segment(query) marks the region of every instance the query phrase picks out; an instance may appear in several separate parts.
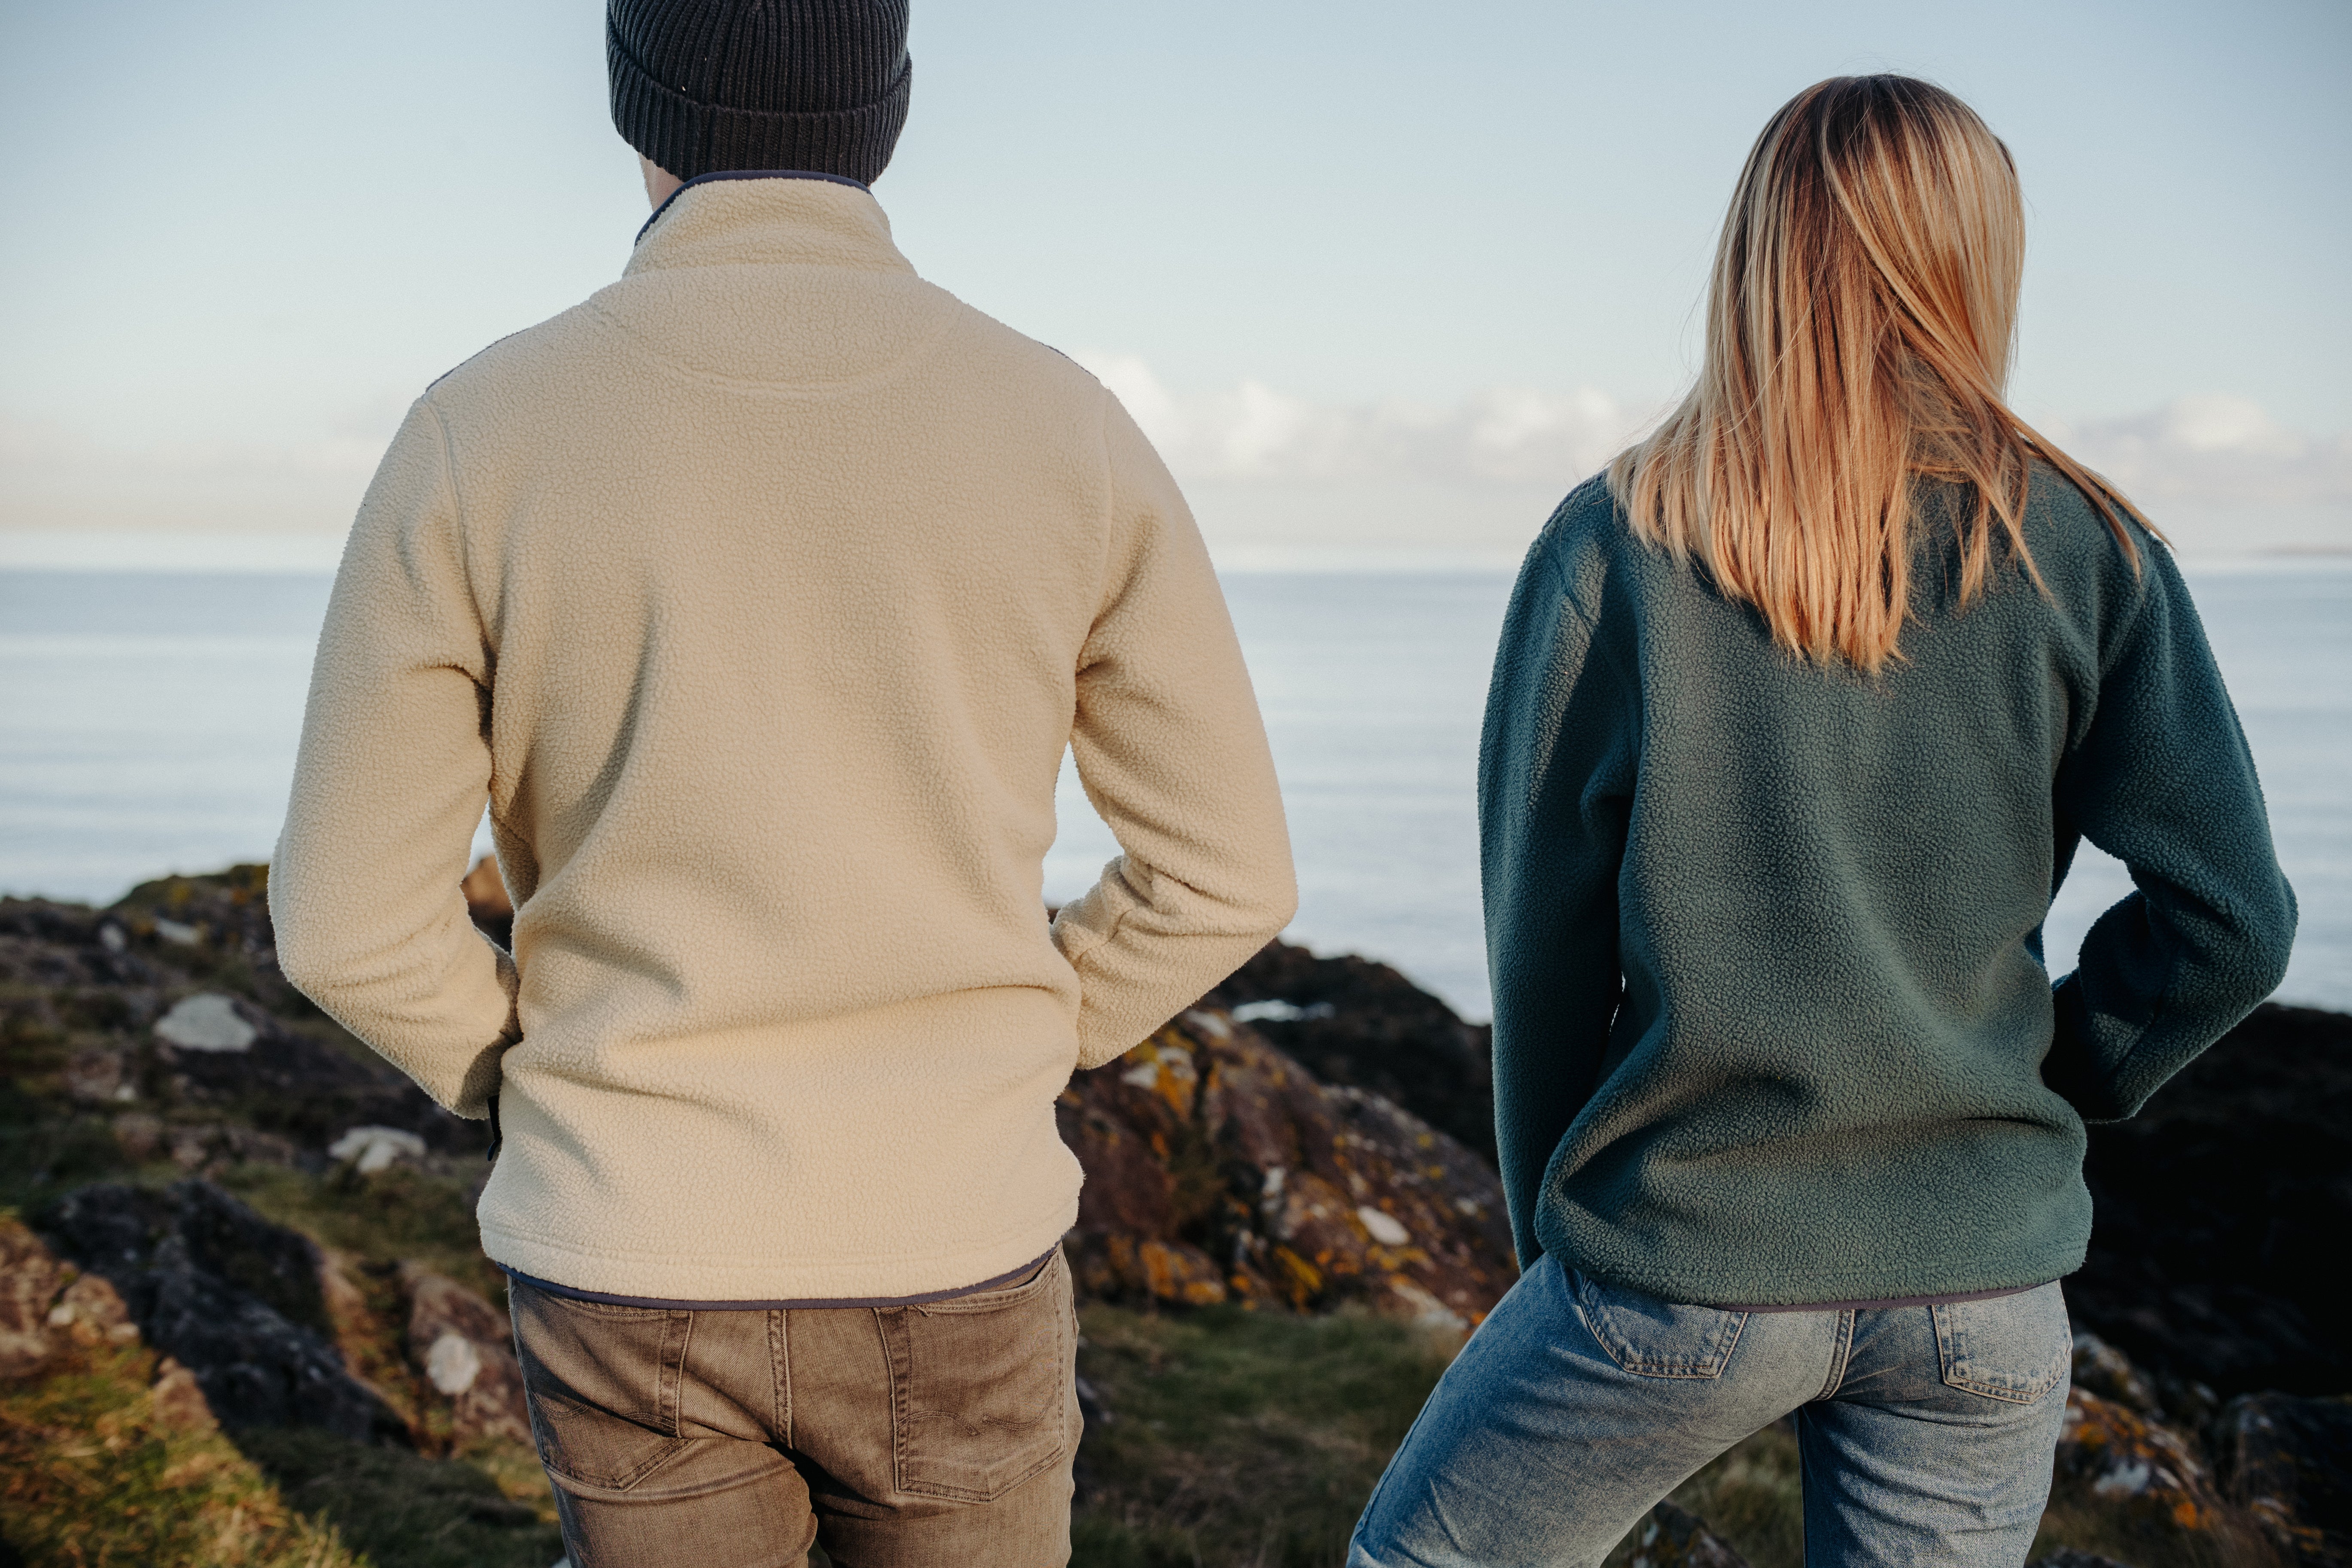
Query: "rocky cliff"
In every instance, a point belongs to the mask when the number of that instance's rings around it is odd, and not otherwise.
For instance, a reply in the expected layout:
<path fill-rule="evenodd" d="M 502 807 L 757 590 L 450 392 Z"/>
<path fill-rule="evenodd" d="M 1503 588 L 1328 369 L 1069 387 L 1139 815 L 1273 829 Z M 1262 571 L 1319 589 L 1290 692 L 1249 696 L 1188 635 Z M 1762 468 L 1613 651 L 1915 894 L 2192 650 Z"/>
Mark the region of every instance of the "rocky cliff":
<path fill-rule="evenodd" d="M 291 990 L 277 970 L 259 867 L 148 884 L 111 909 L 0 900 L 0 1444 L 57 1467 L 96 1464 L 66 1429 L 26 1426 L 10 1412 L 54 1408 L 94 1365 L 139 1366 L 138 1418 L 171 1431 L 226 1429 L 288 1486 L 315 1487 L 319 1443 L 508 1467 L 509 1481 L 457 1488 L 465 1528 L 543 1542 L 546 1508 L 528 1478 L 527 1425 L 493 1271 L 474 1248 L 467 1214 L 482 1173 L 483 1129 L 449 1117 Z M 2092 1129 L 2088 1173 L 2098 1209 L 2092 1256 L 2067 1290 L 2083 1335 L 2050 1536 L 2143 1568 L 2176 1562 L 2352 1563 L 2352 1401 L 2336 1260 L 2352 1217 L 2352 1018 L 2265 1006 L 2126 1124 Z M 1254 1313 L 1300 1325 L 1397 1319 L 1456 1338 L 1487 1312 L 1515 1277 L 1507 1226 L 1492 1166 L 1486 1037 L 1389 967 L 1276 943 L 1118 1063 L 1072 1079 L 1056 1111 L 1087 1178 L 1068 1249 L 1084 1293 L 1110 1311 Z M 1738 1561 L 1686 1515 L 1659 1516 L 1654 1560 Z M 468 881 L 486 930 L 511 917 L 494 876 Z M 252 1434 L 319 1434 L 275 1450 Z"/>

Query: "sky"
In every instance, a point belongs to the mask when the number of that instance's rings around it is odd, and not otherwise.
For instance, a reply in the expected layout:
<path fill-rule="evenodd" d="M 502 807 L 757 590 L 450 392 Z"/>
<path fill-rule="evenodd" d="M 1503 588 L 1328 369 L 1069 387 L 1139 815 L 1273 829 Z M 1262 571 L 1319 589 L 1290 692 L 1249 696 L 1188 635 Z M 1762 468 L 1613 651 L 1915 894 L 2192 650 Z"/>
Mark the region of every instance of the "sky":
<path fill-rule="evenodd" d="M 2190 551 L 2352 546 L 2352 8 L 2339 0 L 2242 4 L 1561 4 L 915 1 L 911 121 L 877 193 L 909 259 L 937 284 L 1096 369 L 1161 445 L 1223 561 L 1301 549 L 1508 552 L 1525 544 L 1554 501 L 1685 386 L 1701 344 L 1696 303 L 1730 184 L 1757 131 L 1780 102 L 1823 75 L 1893 68 L 1930 77 L 1972 102 L 2017 154 L 2029 204 L 2030 247 L 2014 404 L 2126 487 Z M 600 7 L 583 0 L 410 0 L 398 6 L 1 0 L 0 110 L 11 240 L 0 258 L 0 560 L 12 538 L 249 534 L 331 542 L 408 400 L 483 344 L 565 308 L 617 276 L 646 209 L 634 159 L 607 120 Z"/>

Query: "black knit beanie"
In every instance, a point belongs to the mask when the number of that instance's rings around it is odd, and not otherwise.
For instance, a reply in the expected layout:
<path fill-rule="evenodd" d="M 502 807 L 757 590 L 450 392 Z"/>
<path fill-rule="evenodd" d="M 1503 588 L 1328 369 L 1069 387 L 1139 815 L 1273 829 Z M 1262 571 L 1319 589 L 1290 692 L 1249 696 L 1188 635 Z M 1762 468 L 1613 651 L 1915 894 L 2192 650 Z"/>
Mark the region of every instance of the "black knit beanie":
<path fill-rule="evenodd" d="M 621 135 L 655 164 L 681 179 L 727 171 L 800 170 L 871 183 L 888 163 L 908 111 L 911 68 L 907 48 L 908 0 L 610 0 L 607 32 L 612 113 Z"/>

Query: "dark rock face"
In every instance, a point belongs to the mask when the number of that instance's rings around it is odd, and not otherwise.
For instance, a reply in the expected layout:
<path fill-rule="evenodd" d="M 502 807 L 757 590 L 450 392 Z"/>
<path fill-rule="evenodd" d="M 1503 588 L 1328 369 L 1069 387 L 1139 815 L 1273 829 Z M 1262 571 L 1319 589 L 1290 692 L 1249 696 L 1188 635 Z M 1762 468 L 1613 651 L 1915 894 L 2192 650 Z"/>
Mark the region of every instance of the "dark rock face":
<path fill-rule="evenodd" d="M 79 1189 L 50 1207 L 36 1222 L 62 1257 L 113 1285 L 146 1342 L 188 1369 L 224 1427 L 310 1426 L 362 1441 L 405 1441 L 405 1426 L 378 1395 L 350 1375 L 333 1342 L 320 1284 L 320 1253 L 306 1237 L 268 1223 L 210 1183 L 188 1180 L 160 1193 L 110 1183 Z"/>
<path fill-rule="evenodd" d="M 322 1149 L 352 1126 L 384 1126 L 415 1133 L 431 1149 L 471 1148 L 478 1139 L 472 1127 L 442 1110 L 416 1086 L 384 1062 L 361 1059 L 293 1029 L 249 1004 L 236 1005 L 237 1016 L 257 1030 L 253 1043 L 241 1052 L 181 1050 L 159 1041 L 153 1049 L 175 1100 L 191 1106 L 242 1107 L 257 1129 L 287 1136 L 304 1149 Z"/>
<path fill-rule="evenodd" d="M 1202 1001 L 1203 1006 L 1240 1011 L 1240 1019 L 1324 1082 L 1364 1089 L 1404 1108 L 1491 1163 L 1495 1162 L 1489 1026 L 1466 1024 L 1444 1004 L 1386 964 L 1350 955 L 1322 959 L 1306 949 L 1277 941 L 1265 948 Z"/>
<path fill-rule="evenodd" d="M 2095 1203 L 2095 1232 L 2084 1268 L 2065 1283 L 2071 1314 L 2152 1373 L 2158 1385 L 2200 1382 L 2225 1395 L 2267 1388 L 2318 1395 L 2352 1391 L 2352 1339 L 2341 1285 L 2345 1238 L 2352 1236 L 2352 1016 L 2266 1005 L 2163 1089 L 2132 1121 L 2092 1127 L 2085 1172 Z"/>
<path fill-rule="evenodd" d="M 2314 1568 L 2338 1568 L 2352 1563 L 2352 1400 L 2258 1394 L 2233 1400 L 2217 1422 L 2217 1437 L 2235 1492 L 2290 1561 Z"/>
<path fill-rule="evenodd" d="M 1480 1320 L 1517 1276 L 1498 1181 L 1482 1158 L 1419 1118 L 1362 1089 L 1326 1086 L 1230 1015 L 1205 1008 L 1189 1012 L 1114 1064 L 1075 1078 L 1056 1107 L 1064 1138 L 1087 1172 L 1070 1250 L 1081 1289 L 1100 1298 L 1201 1305 L 1234 1299 L 1307 1311 L 1360 1300 L 1386 1312 L 1464 1329 Z"/>
<path fill-rule="evenodd" d="M 328 1164 L 327 1146 L 353 1126 L 390 1127 L 415 1134 L 433 1152 L 467 1154 L 487 1147 L 486 1129 L 446 1114 L 400 1073 L 344 1033 L 286 983 L 278 969 L 266 904 L 266 868 L 238 867 L 215 877 L 170 879 L 143 886 L 106 911 L 42 900 L 0 900 L 0 1123 L 54 1126 L 64 1110 L 111 1115 L 120 1154 L 136 1163 L 165 1153 L 191 1171 L 237 1159 Z"/>

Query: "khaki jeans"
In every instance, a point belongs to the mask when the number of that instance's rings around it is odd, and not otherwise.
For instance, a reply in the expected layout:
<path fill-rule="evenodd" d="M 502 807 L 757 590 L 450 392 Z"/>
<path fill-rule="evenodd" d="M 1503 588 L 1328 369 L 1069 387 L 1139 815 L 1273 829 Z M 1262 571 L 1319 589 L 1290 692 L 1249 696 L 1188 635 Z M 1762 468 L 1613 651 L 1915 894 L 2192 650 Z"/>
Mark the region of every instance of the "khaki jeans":
<path fill-rule="evenodd" d="M 635 1308 L 581 1301 L 511 1282 L 512 1313 L 539 1453 L 552 1480 L 572 1568 L 796 1568 L 818 1542 L 841 1568 L 1057 1568 L 1068 1561 L 1072 1468 L 1080 1425 L 1075 1392 L 1076 1326 L 1068 1267 L 1058 1251 L 1024 1283 L 923 1305 L 778 1310 Z"/>

